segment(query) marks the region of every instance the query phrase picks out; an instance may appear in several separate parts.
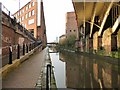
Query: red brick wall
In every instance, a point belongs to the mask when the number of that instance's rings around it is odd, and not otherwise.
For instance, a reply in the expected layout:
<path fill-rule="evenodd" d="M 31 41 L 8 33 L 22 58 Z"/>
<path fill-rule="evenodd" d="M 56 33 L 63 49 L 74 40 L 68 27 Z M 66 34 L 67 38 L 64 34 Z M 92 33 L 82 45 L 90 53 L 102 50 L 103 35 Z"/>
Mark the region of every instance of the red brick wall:
<path fill-rule="evenodd" d="M 26 37 L 25 36 L 14 31 L 14 29 L 6 25 L 2 24 L 2 47 L 5 47 L 11 45 L 15 45 L 19 44 L 21 38 L 23 38 L 23 42 L 21 43 L 29 43 L 32 41 Z"/>
<path fill-rule="evenodd" d="M 2 47 L 9 46 L 10 44 L 13 45 L 15 44 L 15 40 L 14 40 L 15 38 L 15 34 L 14 30 L 6 25 L 2 24 Z"/>

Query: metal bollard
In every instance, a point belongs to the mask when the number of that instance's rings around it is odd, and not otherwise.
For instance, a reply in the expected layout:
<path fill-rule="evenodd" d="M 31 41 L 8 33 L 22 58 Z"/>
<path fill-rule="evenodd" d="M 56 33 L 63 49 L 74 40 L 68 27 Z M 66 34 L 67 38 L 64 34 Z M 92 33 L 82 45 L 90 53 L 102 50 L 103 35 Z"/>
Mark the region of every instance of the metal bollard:
<path fill-rule="evenodd" d="M 25 44 L 23 44 L 23 55 L 25 55 Z"/>
<path fill-rule="evenodd" d="M 46 89 L 49 90 L 50 89 L 51 81 L 51 65 L 49 64 L 47 65 L 46 78 Z"/>
<path fill-rule="evenodd" d="M 31 44 L 29 44 L 29 51 L 31 51 Z"/>
<path fill-rule="evenodd" d="M 32 48 L 33 44 L 31 44 L 31 51 L 33 47 Z"/>
<path fill-rule="evenodd" d="M 26 53 L 28 53 L 28 45 L 26 43 Z"/>
<path fill-rule="evenodd" d="M 20 47 L 18 43 L 17 50 L 17 59 L 20 59 Z"/>
<path fill-rule="evenodd" d="M 9 64 L 12 64 L 12 46 L 10 46 L 9 49 Z"/>

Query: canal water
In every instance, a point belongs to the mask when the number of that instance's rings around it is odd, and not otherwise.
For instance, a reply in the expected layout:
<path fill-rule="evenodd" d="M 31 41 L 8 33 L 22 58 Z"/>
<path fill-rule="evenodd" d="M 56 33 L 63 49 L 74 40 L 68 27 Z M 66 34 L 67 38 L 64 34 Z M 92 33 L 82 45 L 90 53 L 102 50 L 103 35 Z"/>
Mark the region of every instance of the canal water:
<path fill-rule="evenodd" d="M 58 88 L 67 88 L 71 89 L 82 88 L 120 88 L 120 73 L 118 73 L 118 64 L 115 63 L 113 64 L 110 63 L 105 61 L 106 60 L 101 60 L 98 58 L 89 57 L 84 55 L 77 54 L 72 52 L 67 52 L 63 51 L 65 52 L 51 53 L 50 54 L 51 58 L 53 66 L 54 66 L 54 71 L 57 87 Z"/>

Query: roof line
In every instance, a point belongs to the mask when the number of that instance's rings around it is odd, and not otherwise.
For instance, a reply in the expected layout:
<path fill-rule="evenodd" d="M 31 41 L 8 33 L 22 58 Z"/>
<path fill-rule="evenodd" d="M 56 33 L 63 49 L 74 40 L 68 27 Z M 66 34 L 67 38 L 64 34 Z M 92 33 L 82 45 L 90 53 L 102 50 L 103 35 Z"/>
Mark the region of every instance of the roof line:
<path fill-rule="evenodd" d="M 19 13 L 19 10 L 21 10 L 31 2 L 33 0 L 30 1 L 20 8 L 20 9 L 13 14 L 14 16 L 18 11 Z"/>

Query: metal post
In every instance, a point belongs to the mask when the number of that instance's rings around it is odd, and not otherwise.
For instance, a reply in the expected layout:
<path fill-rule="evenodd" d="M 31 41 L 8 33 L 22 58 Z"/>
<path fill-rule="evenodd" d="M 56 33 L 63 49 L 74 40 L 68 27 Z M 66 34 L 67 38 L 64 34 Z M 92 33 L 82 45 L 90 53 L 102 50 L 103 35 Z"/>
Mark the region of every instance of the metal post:
<path fill-rule="evenodd" d="M 20 57 L 20 47 L 18 43 L 17 52 L 17 59 L 21 58 Z"/>
<path fill-rule="evenodd" d="M 9 49 L 9 64 L 12 64 L 12 46 L 10 46 Z"/>
<path fill-rule="evenodd" d="M 33 42 L 31 45 L 31 51 L 33 48 Z"/>
<path fill-rule="evenodd" d="M 9 13 L 8 22 L 10 26 L 10 11 L 9 10 L 8 15 Z"/>
<path fill-rule="evenodd" d="M 46 78 L 46 89 L 49 90 L 50 89 L 51 81 L 51 65 L 49 64 L 47 65 Z"/>
<path fill-rule="evenodd" d="M 20 21 L 20 0 L 19 1 L 19 23 Z"/>
<path fill-rule="evenodd" d="M 28 53 L 28 45 L 26 43 L 26 53 Z"/>
<path fill-rule="evenodd" d="M 23 55 L 25 55 L 25 44 L 23 44 Z"/>
<path fill-rule="evenodd" d="M 31 44 L 29 44 L 29 51 L 31 51 Z"/>

